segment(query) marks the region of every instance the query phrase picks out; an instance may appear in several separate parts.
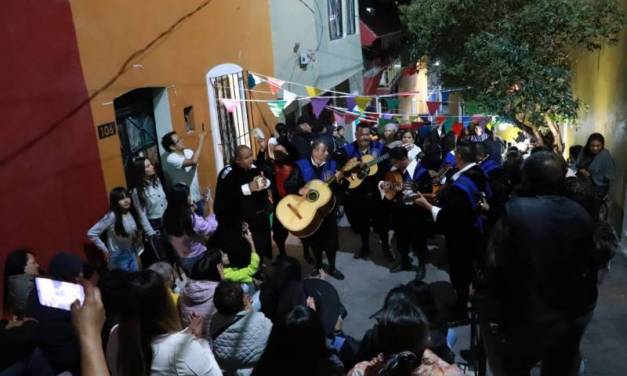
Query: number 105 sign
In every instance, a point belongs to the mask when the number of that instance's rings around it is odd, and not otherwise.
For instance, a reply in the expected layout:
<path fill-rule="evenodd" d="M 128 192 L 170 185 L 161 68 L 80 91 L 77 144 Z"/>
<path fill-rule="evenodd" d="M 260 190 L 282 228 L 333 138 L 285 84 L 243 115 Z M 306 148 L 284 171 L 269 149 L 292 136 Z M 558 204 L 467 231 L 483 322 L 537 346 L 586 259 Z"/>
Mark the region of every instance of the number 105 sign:
<path fill-rule="evenodd" d="M 98 135 L 99 139 L 107 138 L 116 134 L 116 126 L 115 122 L 111 122 L 106 124 L 98 125 L 97 127 Z"/>

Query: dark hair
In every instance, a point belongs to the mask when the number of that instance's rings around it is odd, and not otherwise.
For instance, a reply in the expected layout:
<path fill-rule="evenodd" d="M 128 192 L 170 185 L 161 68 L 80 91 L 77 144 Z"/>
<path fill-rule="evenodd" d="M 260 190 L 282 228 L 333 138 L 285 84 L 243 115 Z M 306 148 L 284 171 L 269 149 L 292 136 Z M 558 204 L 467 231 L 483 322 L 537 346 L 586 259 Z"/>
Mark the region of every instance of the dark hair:
<path fill-rule="evenodd" d="M 196 265 L 193 269 L 189 277 L 194 280 L 206 280 L 210 281 L 219 282 L 222 280 L 218 267 L 222 262 L 222 254 L 219 250 L 215 249 L 211 249 L 206 252 L 201 262 L 196 263 Z"/>
<path fill-rule="evenodd" d="M 320 138 L 318 138 L 311 142 L 311 149 L 312 151 L 316 149 L 322 145 L 326 146 L 328 149 L 328 146 L 324 139 Z"/>
<path fill-rule="evenodd" d="M 115 221 L 114 230 L 116 234 L 125 237 L 131 236 L 126 231 L 123 224 L 123 213 L 117 201 L 131 197 L 127 189 L 123 187 L 116 187 L 109 194 L 110 211 L 115 214 Z M 142 229 L 140 217 L 131 199 L 131 205 L 129 210 L 136 224 L 137 234 L 141 233 Z"/>
<path fill-rule="evenodd" d="M 290 283 L 300 282 L 302 278 L 302 274 L 300 262 L 295 258 L 288 256 L 280 256 L 271 263 L 270 271 L 266 277 L 260 288 L 260 299 L 263 313 L 273 321 L 282 295 Z"/>
<path fill-rule="evenodd" d="M 148 183 L 146 180 L 145 165 L 145 161 L 149 160 L 152 165 L 152 161 L 145 157 L 144 157 L 133 158 L 129 166 L 129 190 L 131 193 L 134 189 L 137 194 L 138 199 L 142 207 L 145 207 L 146 203 L 145 191 L 144 188 Z M 156 178 L 156 175 L 152 177 L 153 183 Z"/>
<path fill-rule="evenodd" d="M 216 288 L 213 297 L 214 304 L 218 312 L 223 315 L 234 315 L 240 312 L 245 308 L 243 300 L 243 292 L 241 284 L 229 281 L 221 281 Z"/>
<path fill-rule="evenodd" d="M 223 251 L 229 255 L 229 267 L 239 269 L 247 267 L 251 261 L 251 251 L 252 251 L 250 243 L 244 238 L 241 231 L 241 227 L 237 228 L 239 229 L 227 231 L 228 235 L 225 235 L 226 239 L 223 245 Z"/>
<path fill-rule="evenodd" d="M 582 177 L 572 177 L 565 179 L 565 196 L 579 204 L 594 218 L 596 217 L 595 192 L 595 186 L 591 179 L 589 179 Z"/>
<path fill-rule="evenodd" d="M 376 335 L 384 355 L 390 355 L 406 351 L 411 351 L 420 359 L 428 344 L 429 335 L 429 325 L 425 316 L 422 312 L 416 305 L 409 302 L 399 302 L 383 311 L 379 317 L 376 327 Z"/>
<path fill-rule="evenodd" d="M 573 162 L 576 162 L 579 156 L 583 150 L 585 148 L 581 145 L 574 145 L 569 148 L 569 160 Z"/>
<path fill-rule="evenodd" d="M 321 375 L 334 374 L 319 371 L 332 368 L 330 361 L 323 328 L 320 319 L 315 311 L 305 306 L 296 306 L 287 314 L 286 318 L 272 327 L 266 348 L 253 372 L 253 375 L 269 375 L 273 374 L 288 375 Z"/>
<path fill-rule="evenodd" d="M 345 128 L 344 126 L 340 125 L 339 124 L 336 128 L 337 131 L 344 130 Z"/>
<path fill-rule="evenodd" d="M 167 133 L 163 136 L 161 140 L 161 144 L 165 151 L 165 152 L 169 152 L 171 151 L 170 147 L 174 145 L 175 145 L 175 143 L 172 138 L 172 136 L 177 133 L 173 131 Z"/>
<path fill-rule="evenodd" d="M 530 195 L 558 195 L 564 193 L 565 182 L 566 166 L 564 160 L 559 156 L 551 152 L 543 151 L 531 154 L 523 163 L 522 172 L 522 181 L 525 194 Z"/>
<path fill-rule="evenodd" d="M 13 251 L 7 256 L 4 269 L 4 285 L 3 303 L 4 311 L 15 314 L 11 305 L 8 288 L 9 288 L 8 280 L 11 276 L 23 274 L 25 273 L 25 269 L 28 259 L 28 254 L 32 254 L 31 250 L 23 249 L 18 249 Z"/>
<path fill-rule="evenodd" d="M 308 116 L 304 115 L 301 115 L 297 120 L 296 125 L 299 126 L 300 124 L 309 123 L 309 119 Z"/>
<path fill-rule="evenodd" d="M 476 154 L 475 149 L 472 143 L 466 140 L 462 140 L 455 146 L 455 150 L 462 160 L 467 163 L 471 163 L 476 161 Z"/>
<path fill-rule="evenodd" d="M 371 128 L 371 127 L 369 123 L 362 121 L 356 125 L 356 127 L 355 132 L 359 132 L 360 129 L 364 129 L 364 128 L 369 130 L 370 132 Z"/>
<path fill-rule="evenodd" d="M 376 376 L 411 376 L 414 370 L 419 366 L 421 362 L 413 352 L 409 351 L 404 351 L 397 354 L 393 354 L 385 359 L 385 363 Z"/>
<path fill-rule="evenodd" d="M 275 125 L 275 129 L 279 136 L 279 137 L 283 136 L 287 136 L 288 130 L 288 128 L 286 124 L 280 122 Z"/>
<path fill-rule="evenodd" d="M 599 133 L 592 133 L 588 138 L 588 139 L 584 148 L 584 152 L 586 156 L 590 156 L 591 155 L 590 150 L 590 144 L 594 141 L 599 141 L 602 145 L 603 149 L 605 146 L 605 140 L 603 135 Z"/>
<path fill-rule="evenodd" d="M 429 321 L 432 325 L 435 324 L 434 320 L 438 320 L 438 316 L 439 314 L 434 295 L 429 284 L 419 280 L 412 280 L 406 284 L 407 288 L 413 293 L 416 298 L 417 305 L 426 316 Z M 436 324 L 444 324 L 440 322 Z"/>
<path fill-rule="evenodd" d="M 542 152 L 552 152 L 554 151 L 550 148 L 544 145 L 534 147 L 530 152 L 530 155 L 535 153 Z"/>
<path fill-rule="evenodd" d="M 619 239 L 613 227 L 608 222 L 600 221 L 595 224 L 594 234 L 593 232 L 594 248 L 593 258 L 598 269 L 599 268 L 605 267 L 614 256 L 619 248 Z"/>
<path fill-rule="evenodd" d="M 391 160 L 395 160 L 399 161 L 404 160 L 408 158 L 408 152 L 406 148 L 401 146 L 400 146 L 392 148 L 389 152 L 389 159 Z"/>
<path fill-rule="evenodd" d="M 149 375 L 153 358 L 152 343 L 157 336 L 175 332 L 181 329 L 181 326 L 176 309 L 162 278 L 156 273 L 150 270 L 130 274 L 127 287 L 128 293 L 127 300 L 121 308 L 120 323 L 118 329 L 119 346 L 118 351 L 118 362 L 117 367 L 119 374 L 124 376 L 137 375 Z"/>
<path fill-rule="evenodd" d="M 163 220 L 164 229 L 169 235 L 178 236 L 189 235 L 193 234 L 193 214 L 192 209 L 189 203 L 189 189 L 187 185 L 183 183 L 178 183 L 173 186 L 168 195 L 168 205 L 164 213 Z"/>
<path fill-rule="evenodd" d="M 415 132 L 409 129 L 405 129 L 400 131 L 400 138 L 402 138 L 405 134 L 409 133 L 414 140 L 415 142 L 417 138 L 417 137 Z"/>
<path fill-rule="evenodd" d="M 488 155 L 488 150 L 486 145 L 482 142 L 478 143 L 474 143 L 473 145 L 475 149 L 475 153 L 477 160 L 478 160 Z"/>

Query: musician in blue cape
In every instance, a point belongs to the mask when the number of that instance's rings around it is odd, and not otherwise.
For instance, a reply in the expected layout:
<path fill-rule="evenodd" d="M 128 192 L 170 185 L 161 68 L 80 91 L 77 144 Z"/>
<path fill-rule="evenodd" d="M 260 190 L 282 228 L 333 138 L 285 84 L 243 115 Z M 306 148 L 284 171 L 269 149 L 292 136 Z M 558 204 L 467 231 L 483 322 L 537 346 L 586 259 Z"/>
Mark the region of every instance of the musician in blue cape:
<path fill-rule="evenodd" d="M 489 151 L 489 146 L 485 143 L 475 143 L 474 146 L 475 146 L 477 162 L 486 175 L 490 187 L 491 195 L 489 200 L 490 208 L 487 215 L 487 220 L 488 228 L 491 228 L 495 223 L 503 209 L 504 205 L 507 200 L 507 196 L 505 192 L 505 177 L 504 170 L 501 164 L 498 162 L 501 158 L 492 155 Z"/>
<path fill-rule="evenodd" d="M 312 144 L 311 156 L 297 161 L 294 169 L 284 184 L 287 193 L 305 195 L 307 192 L 306 184 L 314 179 L 326 181 L 334 177 L 336 181 L 331 183 L 330 187 L 332 191 L 339 191 L 346 188 L 340 185 L 341 173 L 338 171 L 336 161 L 330 158 L 325 140 L 314 140 Z M 333 277 L 340 280 L 344 279 L 344 275 L 338 270 L 335 263 L 338 246 L 338 229 L 336 219 L 336 208 L 332 209 L 323 220 L 319 228 L 311 235 L 307 239 L 313 250 L 315 261 L 315 267 L 311 276 L 319 276 L 320 272 L 323 268 L 322 253 L 326 252 L 328 263 L 328 268 L 327 273 Z"/>
<path fill-rule="evenodd" d="M 344 205 L 348 220 L 352 228 L 361 237 L 361 248 L 354 253 L 354 258 L 367 258 L 370 252 L 369 241 L 370 227 L 378 234 L 382 245 L 383 255 L 391 261 L 393 257 L 389 247 L 389 214 L 384 208 L 378 188 L 378 182 L 382 180 L 388 168 L 386 161 L 382 161 L 378 164 L 378 173 L 372 176 L 367 176 L 357 188 L 347 190 Z M 356 141 L 346 145 L 337 152 L 339 165 L 344 166 L 346 162 L 353 158 L 361 159 L 364 155 L 369 155 L 375 158 L 384 156 L 386 151 L 385 146 L 379 142 L 373 142 L 370 137 L 370 127 L 369 123 L 360 122 L 356 128 L 355 135 Z"/>
<path fill-rule="evenodd" d="M 474 146 L 467 141 L 461 141 L 456 145 L 455 154 L 457 171 L 452 177 L 447 188 L 441 193 L 438 205 L 432 205 L 422 194 L 414 202 L 430 212 L 439 229 L 445 236 L 446 240 L 451 282 L 456 291 L 458 300 L 457 309 L 458 319 L 463 320 L 467 319 L 467 304 L 469 292 L 469 287 L 474 278 L 474 263 L 482 253 L 484 224 L 483 213 L 485 209 L 484 200 L 486 192 L 489 188 L 485 174 L 476 162 L 476 155 Z"/>
<path fill-rule="evenodd" d="M 379 185 L 385 199 L 384 201 L 392 214 L 392 228 L 394 229 L 397 241 L 397 250 L 400 255 L 400 262 L 392 268 L 390 272 L 406 271 L 412 268 L 409 256 L 410 248 L 416 253 L 419 263 L 417 278 L 422 279 L 426 274 L 427 250 L 427 227 L 428 213 L 412 203 L 417 192 L 428 193 L 433 192 L 432 181 L 427 169 L 417 160 L 408 158 L 408 149 L 402 146 L 391 149 L 389 153 L 390 157 L 391 171 Z M 400 174 L 395 180 L 393 172 Z M 397 181 L 400 176 L 402 184 Z"/>

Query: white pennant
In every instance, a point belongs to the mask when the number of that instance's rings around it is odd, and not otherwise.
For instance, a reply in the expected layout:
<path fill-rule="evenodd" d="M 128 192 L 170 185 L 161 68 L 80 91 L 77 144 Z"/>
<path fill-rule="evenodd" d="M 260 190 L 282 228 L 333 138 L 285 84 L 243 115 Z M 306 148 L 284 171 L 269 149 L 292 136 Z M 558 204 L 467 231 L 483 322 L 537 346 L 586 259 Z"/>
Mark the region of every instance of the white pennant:
<path fill-rule="evenodd" d="M 297 99 L 297 94 L 294 93 L 284 89 L 283 92 L 283 100 L 285 100 L 285 107 L 289 106 L 293 101 Z"/>

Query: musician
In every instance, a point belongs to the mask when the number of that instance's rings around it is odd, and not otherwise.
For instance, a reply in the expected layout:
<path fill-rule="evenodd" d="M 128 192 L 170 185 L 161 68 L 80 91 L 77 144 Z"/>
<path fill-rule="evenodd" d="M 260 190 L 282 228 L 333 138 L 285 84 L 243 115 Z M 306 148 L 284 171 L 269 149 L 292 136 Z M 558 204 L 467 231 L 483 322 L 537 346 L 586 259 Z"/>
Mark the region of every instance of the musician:
<path fill-rule="evenodd" d="M 477 162 L 486 175 L 490 187 L 491 195 L 489 202 L 490 206 L 487 223 L 490 228 L 494 223 L 495 224 L 502 210 L 507 199 L 505 191 L 505 177 L 504 170 L 500 163 L 497 162 L 497 158 L 488 153 L 488 145 L 485 143 L 475 143 L 476 154 Z"/>
<path fill-rule="evenodd" d="M 270 212 L 270 203 L 267 189 L 271 186 L 270 180 L 264 177 L 263 171 L 259 168 L 263 163 L 264 151 L 258 155 L 257 166 L 253 161 L 253 151 L 247 146 L 241 145 L 236 148 L 233 163 L 224 167 L 218 175 L 214 208 L 219 225 L 217 234 L 221 247 L 227 248 L 231 240 L 241 239 L 242 222 L 248 223 L 248 227 L 252 234 L 257 252 L 263 257 L 272 259 L 272 251 L 269 216 Z"/>
<path fill-rule="evenodd" d="M 426 231 L 427 221 L 427 213 L 411 203 L 404 202 L 416 192 L 432 193 L 432 183 L 427 169 L 420 164 L 418 160 L 408 158 L 408 150 L 404 147 L 396 147 L 389 152 L 390 156 L 391 170 L 401 174 L 403 187 L 395 187 L 393 182 L 386 180 L 380 183 L 387 204 L 391 206 L 392 218 L 392 227 L 395 232 L 397 240 L 397 250 L 401 257 L 400 262 L 390 270 L 394 272 L 411 270 L 411 262 L 409 256 L 410 246 L 415 251 L 419 261 L 418 279 L 422 279 L 426 273 L 427 249 L 427 235 Z"/>
<path fill-rule="evenodd" d="M 385 256 L 390 260 L 394 259 L 389 247 L 389 238 L 388 233 L 389 223 L 388 214 L 385 209 L 378 188 L 378 182 L 382 180 L 388 168 L 388 164 L 381 161 L 378 165 L 378 173 L 372 176 L 367 176 L 360 186 L 346 192 L 345 207 L 347 217 L 353 229 L 361 237 L 361 248 L 353 254 L 355 258 L 367 258 L 370 252 L 369 241 L 370 228 L 372 227 L 379 236 L 382 243 L 382 250 Z M 371 141 L 370 135 L 371 131 L 368 123 L 362 122 L 357 125 L 356 132 L 356 141 L 346 145 L 338 153 L 338 164 L 343 165 L 349 160 L 353 158 L 361 159 L 366 154 L 376 158 L 385 154 L 385 148 L 383 144 L 377 141 Z"/>
<path fill-rule="evenodd" d="M 467 141 L 460 141 L 455 148 L 455 155 L 457 171 L 451 178 L 450 186 L 445 189 L 440 196 L 438 206 L 432 205 L 422 194 L 414 202 L 429 211 L 437 225 L 445 235 L 448 253 L 451 282 L 456 291 L 458 301 L 457 312 L 461 320 L 467 318 L 467 303 L 470 285 L 474 277 L 473 263 L 481 253 L 483 241 L 483 220 L 481 216 L 482 204 L 482 196 L 488 187 L 486 176 L 476 162 L 475 148 Z"/>
<path fill-rule="evenodd" d="M 294 194 L 305 195 L 307 191 L 305 185 L 313 179 L 326 180 L 336 175 L 337 183 L 332 183 L 331 189 L 335 191 L 344 189 L 338 184 L 341 178 L 341 174 L 337 169 L 336 161 L 328 158 L 328 151 L 326 143 L 322 140 L 315 140 L 312 145 L 312 152 L 309 158 L 301 159 L 296 162 L 296 167 L 288 179 L 285 183 L 285 187 L 288 192 Z M 328 274 L 339 280 L 344 279 L 344 275 L 337 269 L 335 264 L 338 245 L 338 230 L 337 226 L 335 208 L 325 218 L 317 231 L 307 238 L 314 252 L 315 266 L 312 276 L 319 276 L 320 272 L 323 268 L 322 257 L 322 252 L 325 251 L 327 256 L 329 266 Z"/>

